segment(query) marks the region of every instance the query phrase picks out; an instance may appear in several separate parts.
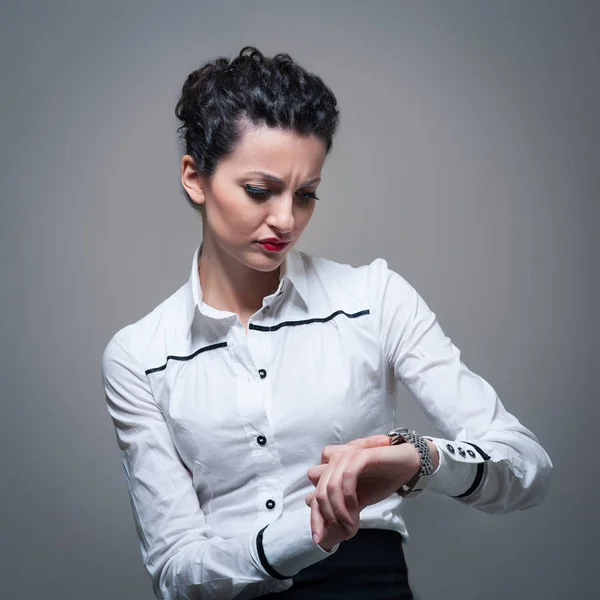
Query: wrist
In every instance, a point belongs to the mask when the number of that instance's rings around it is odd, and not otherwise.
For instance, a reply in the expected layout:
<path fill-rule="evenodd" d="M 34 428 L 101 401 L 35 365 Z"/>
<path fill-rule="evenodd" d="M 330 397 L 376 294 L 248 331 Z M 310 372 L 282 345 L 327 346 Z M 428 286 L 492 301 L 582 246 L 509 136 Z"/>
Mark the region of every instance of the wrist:
<path fill-rule="evenodd" d="M 391 445 L 400 445 L 407 449 L 412 447 L 414 452 L 411 451 L 411 457 L 415 460 L 414 469 L 410 470 L 416 474 L 407 482 L 401 485 L 396 493 L 403 497 L 414 497 L 421 493 L 427 484 L 429 476 L 433 474 L 439 465 L 440 459 L 437 447 L 427 438 L 418 435 L 416 432 L 405 427 L 398 427 L 391 430 L 385 434 L 392 438 Z M 419 467 L 416 466 L 418 456 Z"/>
<path fill-rule="evenodd" d="M 431 459 L 433 466 L 433 472 L 437 471 L 440 461 L 439 451 L 437 445 L 429 439 L 425 437 L 429 450 Z"/>

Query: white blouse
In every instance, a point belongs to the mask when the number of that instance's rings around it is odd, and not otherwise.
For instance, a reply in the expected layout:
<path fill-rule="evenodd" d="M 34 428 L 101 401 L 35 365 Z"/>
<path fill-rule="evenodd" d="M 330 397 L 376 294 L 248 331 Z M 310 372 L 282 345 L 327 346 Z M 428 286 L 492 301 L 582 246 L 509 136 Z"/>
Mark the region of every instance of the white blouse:
<path fill-rule="evenodd" d="M 283 264 L 278 291 L 264 298 L 263 307 L 250 318 L 247 332 L 236 314 L 215 309 L 203 303 L 197 267 L 199 248 L 195 250 L 190 280 L 141 320 L 120 330 L 108 344 L 103 355 L 102 372 L 108 410 L 115 427 L 145 567 L 150 574 L 156 596 L 165 600 L 250 598 L 291 587 L 293 574 L 330 555 L 313 542 L 305 496 L 314 489 L 307 477 L 308 468 L 319 463 L 322 447 L 380 433 L 405 424 L 397 394 L 398 381 L 405 385 L 446 439 L 432 438 L 440 450 L 440 464 L 425 488 L 487 512 L 505 512 L 537 505 L 546 494 L 552 468 L 551 460 L 534 435 L 506 410 L 491 385 L 462 364 L 459 351 L 442 330 L 430 308 L 412 286 L 381 259 L 357 268 L 291 250 Z M 391 529 L 409 537 L 400 511 L 403 499 L 394 495 L 361 511 L 360 527 Z"/>

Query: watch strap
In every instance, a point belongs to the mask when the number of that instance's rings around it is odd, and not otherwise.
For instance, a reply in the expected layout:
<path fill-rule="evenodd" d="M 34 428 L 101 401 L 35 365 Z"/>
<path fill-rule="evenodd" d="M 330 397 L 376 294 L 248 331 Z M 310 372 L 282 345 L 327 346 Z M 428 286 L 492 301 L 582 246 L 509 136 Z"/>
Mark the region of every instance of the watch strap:
<path fill-rule="evenodd" d="M 427 482 L 428 478 L 434 471 L 429 449 L 426 439 L 419 435 L 413 430 L 404 427 L 400 427 L 391 430 L 385 434 L 392 438 L 391 445 L 397 445 L 403 443 L 409 443 L 415 447 L 419 453 L 421 461 L 421 466 L 419 471 L 412 479 L 401 486 L 396 492 L 399 496 L 408 498 L 416 496 L 422 492 Z"/>

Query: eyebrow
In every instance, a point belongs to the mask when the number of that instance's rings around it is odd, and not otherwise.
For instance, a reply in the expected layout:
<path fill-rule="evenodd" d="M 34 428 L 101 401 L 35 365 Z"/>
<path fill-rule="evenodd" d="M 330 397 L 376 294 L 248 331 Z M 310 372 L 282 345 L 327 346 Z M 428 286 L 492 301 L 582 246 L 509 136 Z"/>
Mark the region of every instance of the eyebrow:
<path fill-rule="evenodd" d="M 281 185 L 283 185 L 284 181 L 276 176 L 260 171 L 252 171 L 247 174 L 253 174 L 260 175 Z M 320 177 L 316 177 L 306 182 L 298 187 L 305 187 L 314 183 L 321 181 Z"/>

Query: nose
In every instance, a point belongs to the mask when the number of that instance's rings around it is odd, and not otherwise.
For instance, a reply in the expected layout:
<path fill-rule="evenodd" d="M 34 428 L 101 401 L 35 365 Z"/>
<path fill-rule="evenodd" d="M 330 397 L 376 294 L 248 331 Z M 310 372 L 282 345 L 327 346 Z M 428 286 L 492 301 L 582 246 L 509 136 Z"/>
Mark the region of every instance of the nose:
<path fill-rule="evenodd" d="M 293 229 L 294 225 L 293 202 L 293 198 L 286 194 L 279 197 L 278 201 L 272 203 L 272 209 L 267 218 L 267 224 L 280 232 L 280 233 L 285 234 L 290 233 Z"/>

